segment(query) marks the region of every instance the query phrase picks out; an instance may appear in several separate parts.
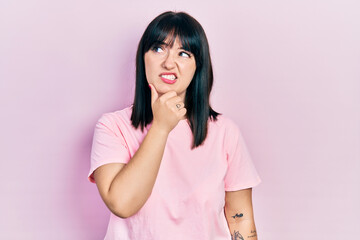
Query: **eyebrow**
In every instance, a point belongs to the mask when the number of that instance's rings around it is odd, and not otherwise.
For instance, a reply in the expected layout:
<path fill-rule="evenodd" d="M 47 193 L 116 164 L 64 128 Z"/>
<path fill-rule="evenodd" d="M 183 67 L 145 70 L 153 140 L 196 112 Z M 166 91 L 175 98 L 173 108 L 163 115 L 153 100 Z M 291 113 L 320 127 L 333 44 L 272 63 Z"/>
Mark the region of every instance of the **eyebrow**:
<path fill-rule="evenodd" d="M 153 45 L 164 45 L 169 46 L 169 44 L 162 41 L 156 41 L 156 43 L 155 41 Z"/>
<path fill-rule="evenodd" d="M 159 44 L 157 45 L 164 45 L 168 47 L 169 45 L 170 47 L 170 44 L 165 42 L 159 41 L 157 41 L 153 44 L 155 45 Z M 177 49 L 184 49 L 184 50 L 186 49 L 182 46 Z"/>
<path fill-rule="evenodd" d="M 160 45 L 164 45 L 168 47 L 170 44 L 166 43 L 162 41 L 157 41 L 153 44 L 155 45 L 159 44 Z M 189 52 L 191 51 L 186 49 L 182 46 L 177 49 L 181 49 Z"/>

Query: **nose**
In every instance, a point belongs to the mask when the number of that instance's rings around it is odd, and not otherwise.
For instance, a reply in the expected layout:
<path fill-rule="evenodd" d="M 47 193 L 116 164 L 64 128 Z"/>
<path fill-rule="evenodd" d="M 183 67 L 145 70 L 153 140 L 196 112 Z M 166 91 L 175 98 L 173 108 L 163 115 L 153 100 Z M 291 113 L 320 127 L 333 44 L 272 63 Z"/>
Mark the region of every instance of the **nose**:
<path fill-rule="evenodd" d="M 174 57 L 171 53 L 170 51 L 167 53 L 162 65 L 163 65 L 163 67 L 167 69 L 171 69 L 175 67 L 176 63 L 175 62 Z"/>

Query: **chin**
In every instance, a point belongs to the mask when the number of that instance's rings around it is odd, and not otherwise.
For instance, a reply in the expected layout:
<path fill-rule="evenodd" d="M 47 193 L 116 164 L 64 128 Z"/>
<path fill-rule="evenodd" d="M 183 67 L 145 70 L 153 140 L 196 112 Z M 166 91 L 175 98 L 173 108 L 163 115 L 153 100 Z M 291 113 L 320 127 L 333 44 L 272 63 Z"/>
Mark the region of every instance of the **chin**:
<path fill-rule="evenodd" d="M 174 90 L 171 86 L 165 85 L 166 86 L 162 85 L 160 86 L 157 88 L 155 88 L 159 91 L 158 92 L 163 94 L 170 91 Z"/>

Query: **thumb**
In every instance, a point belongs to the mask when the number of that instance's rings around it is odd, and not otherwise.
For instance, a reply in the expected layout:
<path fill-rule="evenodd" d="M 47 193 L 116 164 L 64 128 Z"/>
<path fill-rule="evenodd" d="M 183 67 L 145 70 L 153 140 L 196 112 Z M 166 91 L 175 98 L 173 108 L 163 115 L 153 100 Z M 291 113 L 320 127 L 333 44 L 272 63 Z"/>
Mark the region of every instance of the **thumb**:
<path fill-rule="evenodd" d="M 152 84 L 149 84 L 149 86 L 151 89 L 151 105 L 153 105 L 153 103 L 157 100 L 158 96 L 158 94 L 155 88 Z"/>

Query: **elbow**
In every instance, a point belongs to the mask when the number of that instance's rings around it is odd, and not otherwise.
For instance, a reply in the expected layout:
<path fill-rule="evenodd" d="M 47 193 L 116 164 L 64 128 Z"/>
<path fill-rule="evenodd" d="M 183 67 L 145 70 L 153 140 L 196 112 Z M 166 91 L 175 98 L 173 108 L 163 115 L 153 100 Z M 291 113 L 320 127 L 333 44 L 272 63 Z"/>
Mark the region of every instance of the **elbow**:
<path fill-rule="evenodd" d="M 125 211 L 117 210 L 111 210 L 112 213 L 116 216 L 120 218 L 125 219 L 132 216 L 131 214 Z"/>
<path fill-rule="evenodd" d="M 128 218 L 134 215 L 142 208 L 145 203 L 147 199 L 142 199 L 137 196 L 133 196 L 130 194 L 118 194 L 117 196 L 115 195 L 108 195 L 107 202 L 107 206 L 112 213 L 117 216 L 124 219 Z"/>
<path fill-rule="evenodd" d="M 109 204 L 109 206 L 108 207 L 111 212 L 118 217 L 124 219 L 128 218 L 134 215 L 138 212 L 139 209 L 135 208 L 136 207 L 132 205 L 134 204 L 126 204 L 119 202 L 118 202 L 114 204 Z"/>
<path fill-rule="evenodd" d="M 129 208 L 124 208 L 124 207 L 122 208 L 117 208 L 112 211 L 114 215 L 115 215 L 120 218 L 125 219 L 130 217 L 134 215 L 138 211 L 133 211 Z"/>

